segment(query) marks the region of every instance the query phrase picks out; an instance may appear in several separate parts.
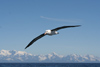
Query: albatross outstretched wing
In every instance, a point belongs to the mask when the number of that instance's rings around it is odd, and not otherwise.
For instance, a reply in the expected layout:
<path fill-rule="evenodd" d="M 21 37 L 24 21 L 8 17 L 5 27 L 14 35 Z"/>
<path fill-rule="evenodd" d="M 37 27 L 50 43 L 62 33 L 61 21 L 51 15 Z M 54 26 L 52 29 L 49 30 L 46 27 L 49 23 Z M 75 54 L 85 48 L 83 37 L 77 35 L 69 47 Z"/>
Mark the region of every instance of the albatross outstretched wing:
<path fill-rule="evenodd" d="M 82 26 L 80 25 L 76 25 L 74 26 L 66 26 L 58 27 L 54 29 L 50 30 L 52 31 L 56 31 L 64 28 L 76 27 Z"/>
<path fill-rule="evenodd" d="M 25 48 L 25 49 L 29 47 L 31 45 L 36 41 L 46 35 L 44 33 L 40 35 L 33 39 Z"/>

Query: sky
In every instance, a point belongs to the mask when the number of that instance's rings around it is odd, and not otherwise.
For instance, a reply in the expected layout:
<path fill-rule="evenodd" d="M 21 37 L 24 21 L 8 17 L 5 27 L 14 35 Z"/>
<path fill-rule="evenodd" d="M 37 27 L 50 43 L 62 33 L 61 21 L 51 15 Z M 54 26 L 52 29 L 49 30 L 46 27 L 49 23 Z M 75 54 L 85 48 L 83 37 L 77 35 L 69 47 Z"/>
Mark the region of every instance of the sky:
<path fill-rule="evenodd" d="M 1 45 L 0 50 L 4 49 L 5 50 L 14 50 L 23 51 L 34 54 L 42 54 L 44 55 L 49 53 L 56 52 L 57 54 L 66 55 L 72 54 L 85 55 L 89 54 L 97 56 L 100 56 L 100 29 L 100 0 L 0 0 L 0 47 Z M 33 45 L 26 49 L 24 49 L 32 39 L 45 32 L 45 30 L 49 29 L 53 29 L 57 27 L 63 26 L 67 26 L 70 25 L 81 25 L 81 27 L 70 28 L 59 30 L 59 35 L 48 36 L 48 35 L 40 39 L 33 44 Z"/>

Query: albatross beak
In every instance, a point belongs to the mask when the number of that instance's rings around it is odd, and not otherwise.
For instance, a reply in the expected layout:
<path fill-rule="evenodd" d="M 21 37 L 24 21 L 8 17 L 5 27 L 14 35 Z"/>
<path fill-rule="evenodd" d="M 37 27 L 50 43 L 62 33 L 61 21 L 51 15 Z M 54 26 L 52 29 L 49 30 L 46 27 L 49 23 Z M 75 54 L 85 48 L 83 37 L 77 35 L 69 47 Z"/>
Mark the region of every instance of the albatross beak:
<path fill-rule="evenodd" d="M 46 35 L 46 32 L 43 34 Z"/>

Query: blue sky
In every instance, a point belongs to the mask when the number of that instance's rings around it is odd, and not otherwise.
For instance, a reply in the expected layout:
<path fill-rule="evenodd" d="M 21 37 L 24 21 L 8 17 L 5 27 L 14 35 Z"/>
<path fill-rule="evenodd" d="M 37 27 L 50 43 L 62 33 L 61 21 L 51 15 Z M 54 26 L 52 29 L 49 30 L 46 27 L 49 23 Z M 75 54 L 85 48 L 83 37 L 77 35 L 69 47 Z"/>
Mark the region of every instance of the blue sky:
<path fill-rule="evenodd" d="M 7 50 L 12 50 L 25 51 L 29 53 L 36 54 L 46 54 L 50 53 L 55 52 L 59 54 L 65 55 L 70 54 L 78 54 L 83 55 L 90 54 L 98 56 L 100 56 L 100 52 L 99 54 L 100 48 L 100 30 L 99 32 L 100 26 L 100 0 L 15 0 L 1 0 L 0 3 L 0 47 L 1 45 L 0 50 L 4 49 Z M 34 38 L 44 32 L 45 32 L 46 29 L 52 29 L 60 26 L 64 26 L 65 25 L 82 25 L 81 27 L 64 29 L 63 30 L 59 30 L 59 35 L 50 36 L 46 36 L 36 42 L 31 46 L 28 49 L 24 50 L 24 49 L 29 42 Z"/>

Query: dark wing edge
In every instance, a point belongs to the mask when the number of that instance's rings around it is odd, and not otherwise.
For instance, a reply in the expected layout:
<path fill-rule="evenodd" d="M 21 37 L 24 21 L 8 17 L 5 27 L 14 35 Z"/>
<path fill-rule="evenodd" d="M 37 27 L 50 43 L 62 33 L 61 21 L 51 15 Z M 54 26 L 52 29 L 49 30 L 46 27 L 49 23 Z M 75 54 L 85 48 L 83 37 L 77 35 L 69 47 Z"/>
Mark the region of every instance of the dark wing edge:
<path fill-rule="evenodd" d="M 44 33 L 40 35 L 33 39 L 25 48 L 25 49 L 29 47 L 31 45 L 36 41 L 46 35 Z"/>
<path fill-rule="evenodd" d="M 82 26 L 80 25 L 75 25 L 73 26 L 64 26 L 58 27 L 54 29 L 50 30 L 52 31 L 56 31 L 64 28 L 76 27 Z"/>

